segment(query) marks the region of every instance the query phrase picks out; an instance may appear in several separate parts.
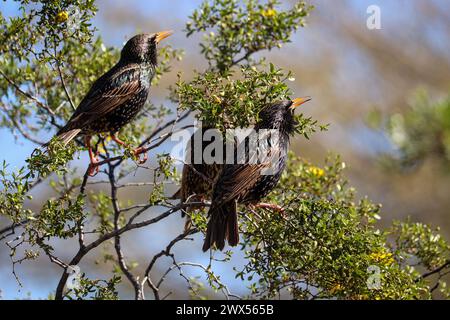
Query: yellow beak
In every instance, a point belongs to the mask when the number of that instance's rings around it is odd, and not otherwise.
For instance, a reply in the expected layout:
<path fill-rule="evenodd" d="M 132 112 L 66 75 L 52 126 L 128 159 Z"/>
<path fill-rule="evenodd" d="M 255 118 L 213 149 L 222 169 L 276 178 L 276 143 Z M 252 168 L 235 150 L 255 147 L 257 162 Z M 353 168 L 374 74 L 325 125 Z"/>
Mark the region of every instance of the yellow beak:
<path fill-rule="evenodd" d="M 158 32 L 156 38 L 156 42 L 158 43 L 162 40 L 168 37 L 174 33 L 172 30 L 168 30 L 170 31 L 166 31 Z"/>
<path fill-rule="evenodd" d="M 311 100 L 312 98 L 308 96 L 308 97 L 297 98 L 292 100 L 292 104 L 290 108 L 294 109 L 295 108 Z"/>

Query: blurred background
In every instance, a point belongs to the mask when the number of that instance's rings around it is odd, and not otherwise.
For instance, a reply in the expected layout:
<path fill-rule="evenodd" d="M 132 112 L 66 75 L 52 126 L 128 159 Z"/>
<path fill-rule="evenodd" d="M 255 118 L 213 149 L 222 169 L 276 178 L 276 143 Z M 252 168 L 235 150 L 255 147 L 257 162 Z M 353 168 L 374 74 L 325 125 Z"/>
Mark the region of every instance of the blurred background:
<path fill-rule="evenodd" d="M 316 8 L 307 20 L 308 24 L 293 36 L 292 43 L 278 50 L 263 53 L 267 59 L 280 67 L 294 72 L 296 80 L 290 84 L 296 96 L 312 95 L 313 101 L 303 107 L 302 111 L 323 123 L 330 123 L 329 131 L 314 134 L 310 141 L 300 138 L 294 140 L 292 150 L 320 166 L 329 152 L 341 154 L 348 167 L 347 176 L 360 197 L 367 195 L 372 201 L 383 204 L 383 214 L 380 227 L 388 226 L 395 219 L 404 219 L 409 216 L 414 220 L 440 226 L 444 236 L 450 240 L 449 198 L 450 172 L 434 157 L 427 157 L 422 163 L 411 170 L 394 171 L 381 164 L 380 158 L 385 155 L 394 155 L 398 151 L 384 131 L 368 125 L 370 115 L 377 114 L 385 117 L 408 110 L 416 90 L 426 90 L 432 100 L 448 96 L 450 84 L 450 2 L 445 0 L 358 0 L 340 1 L 310 0 Z M 142 1 L 98 0 L 99 11 L 93 22 L 107 45 L 120 47 L 126 39 L 138 32 L 152 32 L 170 29 L 177 31 L 168 41 L 173 47 L 185 49 L 185 59 L 173 65 L 172 72 L 164 77 L 159 88 L 152 88 L 152 99 L 162 103 L 167 92 L 164 88 L 175 81 L 177 72 L 183 70 L 185 79 L 189 79 L 192 69 L 204 70 L 205 66 L 198 45 L 198 38 L 186 39 L 183 30 L 188 16 L 203 1 L 194 0 Z M 18 285 L 11 273 L 11 266 L 6 247 L 2 245 L 0 249 L 0 286 L 2 298 L 26 298 L 31 292 L 31 298 L 45 298 L 54 291 L 61 271 L 44 259 L 18 266 L 18 271 L 24 287 Z M 142 271 L 149 259 L 182 230 L 183 221 L 174 214 L 167 222 L 135 232 L 124 238 L 128 258 L 139 263 L 136 272 Z M 0 155 L 0 161 L 5 160 L 14 167 L 20 167 L 35 146 L 14 137 L 6 131 L 0 130 L 0 140 L 9 152 Z M 194 257 L 197 261 L 207 263 L 208 255 L 200 253 L 200 242 L 194 245 L 189 241 L 180 244 L 175 251 L 181 261 Z M 233 292 L 244 295 L 247 291 L 246 284 L 234 279 L 231 265 L 217 264 L 217 270 Z M 173 293 L 171 298 L 188 297 L 185 281 L 175 272 L 169 276 L 164 291 Z M 79 267 L 91 277 L 99 276 L 112 268 L 107 265 L 95 263 L 102 252 L 98 250 Z M 371 4 L 381 8 L 381 29 L 369 30 L 365 24 L 369 15 L 366 11 Z M 18 13 L 18 5 L 11 1 L 2 2 L 0 6 L 2 14 L 8 17 Z M 140 188 L 120 196 L 144 200 L 149 192 Z M 69 246 L 59 246 L 61 257 L 74 255 Z M 125 284 L 120 295 L 125 298 L 133 296 Z M 38 197 L 47 197 L 45 188 L 40 188 Z M 291 6 L 293 2 L 285 0 L 283 6 Z M 146 177 L 140 176 L 135 179 L 143 182 Z M 239 257 L 236 257 L 234 266 L 239 265 Z M 200 241 L 200 234 L 193 238 Z M 165 270 L 163 263 L 158 270 Z"/>

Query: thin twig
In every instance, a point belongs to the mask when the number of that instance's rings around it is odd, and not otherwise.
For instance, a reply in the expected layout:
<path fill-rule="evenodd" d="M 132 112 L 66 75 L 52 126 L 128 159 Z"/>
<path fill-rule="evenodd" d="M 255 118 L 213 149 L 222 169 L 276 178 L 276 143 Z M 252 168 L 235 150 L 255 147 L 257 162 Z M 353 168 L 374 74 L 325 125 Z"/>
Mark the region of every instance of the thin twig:
<path fill-rule="evenodd" d="M 57 46 L 55 42 L 54 44 L 54 56 L 55 62 L 61 83 L 66 96 L 71 106 L 72 110 L 76 110 L 76 107 L 73 102 L 69 92 L 68 91 L 63 75 L 61 68 L 60 61 L 57 57 Z"/>
<path fill-rule="evenodd" d="M 149 225 L 154 224 L 168 217 L 181 209 L 186 207 L 191 204 L 180 204 L 162 213 L 155 217 L 141 222 L 133 223 L 129 222 L 122 227 L 116 230 L 104 234 L 94 241 L 82 248 L 81 247 L 68 265 L 77 265 L 85 255 L 106 241 L 111 239 L 128 231 L 141 228 Z M 63 293 L 64 287 L 68 277 L 68 273 L 64 272 L 63 273 L 58 283 L 55 295 L 55 299 L 59 300 L 63 298 Z"/>
<path fill-rule="evenodd" d="M 420 279 L 424 279 L 434 274 L 439 273 L 444 269 L 449 266 L 450 266 L 450 259 L 443 264 L 437 268 L 428 272 L 427 272 L 423 274 L 417 279 L 414 281 L 418 282 Z"/>
<path fill-rule="evenodd" d="M 6 76 L 4 72 L 0 70 L 0 74 L 20 93 L 26 97 L 36 102 L 38 106 L 39 106 L 44 109 L 50 114 L 53 116 L 55 115 L 53 111 L 54 110 L 51 110 L 49 106 L 46 105 L 38 99 L 29 93 L 22 90 L 19 85 L 18 85 L 12 80 L 8 77 Z"/>

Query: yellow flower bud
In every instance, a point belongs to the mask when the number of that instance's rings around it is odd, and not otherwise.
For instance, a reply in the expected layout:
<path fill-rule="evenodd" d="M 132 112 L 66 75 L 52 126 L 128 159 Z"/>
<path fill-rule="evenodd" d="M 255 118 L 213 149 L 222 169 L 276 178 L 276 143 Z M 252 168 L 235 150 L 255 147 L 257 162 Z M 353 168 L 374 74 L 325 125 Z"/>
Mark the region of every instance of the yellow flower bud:
<path fill-rule="evenodd" d="M 263 11 L 262 14 L 264 17 L 271 17 L 275 16 L 276 12 L 274 9 L 270 9 Z"/>
<path fill-rule="evenodd" d="M 322 177 L 325 173 L 323 169 L 316 167 L 310 167 L 309 169 L 308 167 L 308 172 L 318 177 Z"/>
<path fill-rule="evenodd" d="M 63 11 L 59 12 L 56 16 L 56 22 L 58 23 L 62 23 L 66 21 L 67 21 L 69 16 L 67 11 Z"/>
<path fill-rule="evenodd" d="M 343 288 L 341 284 L 337 283 L 330 289 L 330 293 L 333 294 L 334 294 L 342 290 Z"/>

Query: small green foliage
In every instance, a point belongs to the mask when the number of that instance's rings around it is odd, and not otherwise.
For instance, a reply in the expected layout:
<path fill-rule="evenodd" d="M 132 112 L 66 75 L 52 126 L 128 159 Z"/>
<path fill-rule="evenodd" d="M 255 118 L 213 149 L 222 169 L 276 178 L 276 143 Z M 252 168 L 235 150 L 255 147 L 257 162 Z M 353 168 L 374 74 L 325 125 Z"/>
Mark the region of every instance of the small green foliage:
<path fill-rule="evenodd" d="M 68 197 L 65 197 L 54 200 L 47 200 L 42 209 L 37 217 L 33 219 L 30 228 L 35 230 L 39 230 L 39 236 L 45 238 L 56 237 L 64 239 L 73 237 L 78 231 L 78 226 L 76 222 L 82 221 L 84 218 L 84 199 L 82 195 L 79 195 L 74 201 Z"/>
<path fill-rule="evenodd" d="M 154 186 L 149 196 L 148 203 L 153 206 L 161 203 L 165 197 L 164 194 L 164 188 L 162 184 L 158 184 Z"/>
<path fill-rule="evenodd" d="M 272 298 L 407 299 L 430 298 L 438 287 L 443 298 L 450 295 L 444 276 L 449 273 L 449 245 L 436 230 L 422 223 L 398 222 L 386 230 L 380 230 L 377 224 L 382 215 L 380 206 L 365 198 L 359 199 L 344 177 L 345 164 L 339 157 L 329 158 L 321 168 L 291 154 L 288 166 L 278 186 L 265 200 L 282 206 L 285 213 L 240 206 L 241 247 L 246 259 L 243 269 L 235 269 L 236 277 L 248 285 L 250 298 Z M 55 298 L 80 299 L 118 299 L 119 274 L 135 280 L 133 287 L 148 284 L 137 273 L 141 271 L 120 244 L 120 237 L 125 233 L 171 215 L 176 207 L 168 198 L 164 188 L 166 181 L 178 179 L 174 161 L 167 152 L 149 154 L 156 160 L 156 167 L 137 166 L 126 157 L 136 159 L 131 149 L 142 144 L 152 150 L 164 142 L 174 112 L 166 105 L 157 106 L 148 102 L 135 121 L 119 131 L 118 135 L 129 147 L 115 146 L 106 136 L 94 137 L 92 146 L 104 163 L 97 177 L 92 179 L 75 168 L 72 162 L 75 152 L 83 149 L 81 139 L 65 146 L 57 139 L 52 139 L 45 148 L 37 148 L 25 166 L 11 173 L 5 161 L 0 169 L 0 217 L 12 225 L 0 234 L 0 239 L 8 247 L 14 275 L 20 284 L 15 265 L 44 255 L 65 270 L 67 261 L 59 256 L 58 240 L 70 243 L 82 258 L 96 248 L 101 252 L 95 263 L 110 266 L 113 274 L 110 280 L 92 279 L 83 274 L 77 289 L 55 291 Z M 20 0 L 20 13 L 6 20 L 0 12 L 0 128 L 6 128 L 17 138 L 26 139 L 38 145 L 44 144 L 43 137 L 56 132 L 72 114 L 94 80 L 117 62 L 121 48 L 106 47 L 100 37 L 94 35 L 91 19 L 97 11 L 93 0 L 36 1 Z M 186 36 L 204 35 L 199 47 L 209 67 L 203 71 L 195 71 L 192 79 L 184 80 L 180 72 L 176 85 L 169 88 L 169 99 L 178 105 L 177 116 L 188 110 L 207 126 L 221 129 L 251 126 L 257 122 L 259 111 L 268 104 L 304 95 L 294 95 L 289 86 L 294 77 L 292 73 L 281 69 L 256 54 L 282 46 L 290 41 L 293 32 L 303 26 L 312 7 L 301 1 L 288 6 L 276 0 L 206 0 L 193 12 L 186 26 Z M 418 161 L 431 152 L 449 160 L 449 98 L 437 103 L 419 97 L 410 112 L 393 116 L 389 122 L 389 133 L 406 163 Z M 208 288 L 227 297 L 233 296 L 215 268 L 217 263 L 230 263 L 234 258 L 232 250 L 220 253 L 220 260 L 214 252 L 208 265 L 177 261 L 171 247 L 195 232 L 178 235 L 178 229 L 176 238 L 153 258 L 155 263 L 161 256 L 173 261 L 154 292 L 156 298 L 167 274 L 173 270 L 178 271 L 193 298 L 206 299 L 209 295 Z M 159 48 L 159 64 L 152 85 L 159 86 L 162 76 L 173 69 L 173 61 L 181 59 L 183 51 L 168 46 Z M 123 198 L 122 192 L 127 186 L 152 186 L 145 204 L 133 205 L 134 200 Z M 327 127 L 299 112 L 297 132 L 305 138 Z M 190 213 L 193 226 L 204 233 L 207 223 L 207 207 Z M 30 194 L 33 188 L 51 176 L 49 194 L 39 203 Z M 168 207 L 167 214 L 136 222 L 139 215 L 150 207 Z M 130 182 L 131 174 L 143 170 L 151 172 L 141 184 Z M 189 278 L 182 272 L 185 267 L 201 269 L 202 277 Z M 378 269 L 380 284 L 374 288 L 369 285 L 373 273 L 370 268 Z M 154 271 L 144 277 L 154 278 Z"/>
<path fill-rule="evenodd" d="M 205 2 L 194 12 L 186 26 L 187 36 L 209 31 L 200 45 L 202 52 L 209 64 L 209 70 L 201 73 L 197 71 L 192 81 L 186 82 L 179 77 L 178 85 L 172 91 L 172 99 L 178 103 L 181 109 L 198 110 L 197 118 L 209 127 L 214 127 L 222 131 L 228 128 L 245 127 L 255 124 L 260 110 L 268 104 L 278 101 L 290 99 L 292 94 L 286 82 L 294 77 L 291 72 L 285 72 L 262 59 L 255 61 L 251 60 L 252 55 L 260 51 L 279 47 L 288 42 L 293 32 L 305 24 L 304 19 L 313 8 L 302 2 L 297 2 L 291 10 L 281 10 L 279 1 L 270 0 L 265 3 L 259 1 L 249 0 L 241 2 L 233 0 Z M 315 130 L 317 123 L 311 119 L 297 116 L 299 122 L 298 131 L 306 137 Z"/>
<path fill-rule="evenodd" d="M 99 39 L 93 40 L 94 29 L 90 22 L 96 11 L 93 0 L 42 1 L 33 1 L 32 7 L 27 0 L 23 0 L 20 7 L 21 15 L 12 18 L 8 21 L 0 17 L 1 24 L 0 41 L 2 45 L 0 49 L 0 67 L 4 76 L 0 76 L 0 93 L 11 97 L 11 93 L 17 93 L 19 88 L 27 94 L 14 94 L 15 99 L 11 100 L 2 110 L 4 114 L 3 125 L 13 130 L 17 130 L 20 124 L 20 132 L 36 133 L 40 130 L 54 128 L 57 116 L 66 119 L 73 111 L 61 86 L 60 68 L 63 72 L 63 77 L 69 93 L 86 90 L 92 80 L 92 76 L 96 77 L 110 65 L 114 55 L 111 50 L 106 49 Z M 58 22 L 56 21 L 62 12 L 68 14 L 67 20 Z M 32 116 L 36 117 L 37 126 L 33 126 L 26 119 Z M 79 102 L 79 96 L 75 95 L 74 103 Z M 8 92 L 7 87 L 14 90 Z"/>
<path fill-rule="evenodd" d="M 107 280 L 93 280 L 86 278 L 84 274 L 83 274 L 79 281 L 79 288 L 70 289 L 65 295 L 65 297 L 71 300 L 82 300 L 86 299 L 101 300 L 118 300 L 118 292 L 116 287 L 121 281 L 121 276 L 114 275 L 111 279 Z"/>
<path fill-rule="evenodd" d="M 395 246 L 396 256 L 404 263 L 413 257 L 419 260 L 421 265 L 430 270 L 435 269 L 446 263 L 449 258 L 450 246 L 442 237 L 439 233 L 439 227 L 435 230 L 431 229 L 428 225 L 421 223 L 414 223 L 410 221 L 402 222 L 396 220 L 389 232 L 395 238 Z"/>
<path fill-rule="evenodd" d="M 206 32 L 203 40 L 200 44 L 202 53 L 208 62 L 211 68 L 222 72 L 226 71 L 232 66 L 241 61 L 249 61 L 250 56 L 254 53 L 263 50 L 270 50 L 274 48 L 281 48 L 282 44 L 290 42 L 290 37 L 295 30 L 305 25 L 305 18 L 313 8 L 304 2 L 297 2 L 292 9 L 284 11 L 280 7 L 281 1 L 271 0 L 265 2 L 250 0 L 241 1 L 233 0 L 225 1 L 217 0 L 203 2 L 199 9 L 195 10 L 186 25 L 186 31 L 188 37 L 195 33 Z"/>
<path fill-rule="evenodd" d="M 156 175 L 158 178 L 169 179 L 175 176 L 176 174 L 176 169 L 174 166 L 174 159 L 168 154 L 158 154 L 157 157 L 158 167 L 156 171 Z"/>
<path fill-rule="evenodd" d="M 26 160 L 30 171 L 30 178 L 38 177 L 45 178 L 52 173 L 57 172 L 55 173 L 61 174 L 68 171 L 65 166 L 69 161 L 73 159 L 74 154 L 77 149 L 72 142 L 65 147 L 62 142 L 56 138 L 52 139 L 47 147 L 35 149 L 31 157 Z"/>
<path fill-rule="evenodd" d="M 154 184 L 151 192 L 149 196 L 148 201 L 150 205 L 157 205 L 163 202 L 165 202 L 166 198 L 164 187 L 164 182 L 169 180 L 176 176 L 176 168 L 174 165 L 174 159 L 168 154 L 159 154 L 156 155 L 158 166 L 153 172 L 153 178 Z"/>
<path fill-rule="evenodd" d="M 206 210 L 197 210 L 190 213 L 189 214 L 191 220 L 193 225 L 200 230 L 204 232 L 206 232 L 208 219 L 207 212 Z"/>
<path fill-rule="evenodd" d="M 33 211 L 24 207 L 24 201 L 32 199 L 28 192 L 30 184 L 25 173 L 25 168 L 21 168 L 17 173 L 8 173 L 7 170 L 8 166 L 4 160 L 0 172 L 0 176 L 2 188 L 0 195 L 0 215 L 3 216 L 8 217 L 12 222 L 17 223 L 33 215 Z"/>
<path fill-rule="evenodd" d="M 93 216 L 99 219 L 98 223 L 99 225 L 97 231 L 104 234 L 113 230 L 114 226 L 114 217 L 111 208 L 111 197 L 101 190 L 100 192 L 92 193 L 89 194 L 89 201 L 92 207 L 93 213 L 92 211 Z"/>
<path fill-rule="evenodd" d="M 242 67 L 238 72 L 230 71 L 223 76 L 214 72 L 198 73 L 190 83 L 179 79 L 174 100 L 178 101 L 181 109 L 198 110 L 197 118 L 202 121 L 204 125 L 222 130 L 239 127 L 247 127 L 254 124 L 258 119 L 258 113 L 262 108 L 275 101 L 288 100 L 292 94 L 286 83 L 287 79 L 291 76 L 291 72 L 285 73 L 271 64 L 259 71 L 256 67 Z M 313 120 L 297 116 L 300 123 L 299 130 L 303 133 L 316 124 Z"/>
<path fill-rule="evenodd" d="M 380 232 L 375 225 L 380 216 L 380 206 L 373 204 L 366 199 L 356 201 L 353 189 L 347 186 L 347 182 L 342 175 L 342 169 L 346 166 L 337 158 L 332 162 L 328 161 L 324 168 L 319 168 L 301 159 L 291 156 L 289 168 L 283 175 L 281 182 L 270 198 L 285 209 L 283 214 L 261 209 L 254 213 L 246 211 L 244 248 L 248 262 L 244 269 L 237 272 L 237 277 L 249 279 L 258 278 L 250 287 L 254 297 L 274 298 L 285 288 L 293 298 L 300 299 L 321 298 L 370 299 L 414 299 L 430 297 L 430 288 L 425 281 L 416 281 L 418 275 L 405 266 L 405 250 L 420 259 L 422 266 L 429 270 L 443 264 L 450 253 L 450 249 L 447 243 L 437 235 L 433 235 L 428 227 L 420 224 L 413 227 L 403 224 L 396 225 L 392 231 Z M 380 288 L 369 288 L 367 280 L 371 277 L 368 267 L 379 268 L 380 276 Z M 401 230 L 392 244 L 386 239 Z"/>

